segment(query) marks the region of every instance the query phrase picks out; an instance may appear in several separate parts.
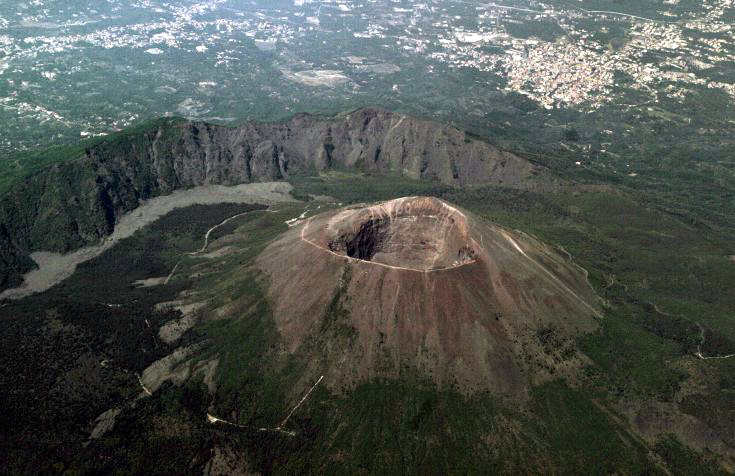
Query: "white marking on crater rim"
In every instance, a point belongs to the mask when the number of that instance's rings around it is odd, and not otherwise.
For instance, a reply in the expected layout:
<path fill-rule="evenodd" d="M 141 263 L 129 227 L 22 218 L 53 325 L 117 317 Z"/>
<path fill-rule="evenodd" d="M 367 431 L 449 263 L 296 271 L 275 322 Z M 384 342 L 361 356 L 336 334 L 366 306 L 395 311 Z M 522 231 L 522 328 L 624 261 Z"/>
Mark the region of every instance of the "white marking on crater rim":
<path fill-rule="evenodd" d="M 301 240 L 321 250 L 343 259 L 353 262 L 358 262 L 370 265 L 380 266 L 391 269 L 427 273 L 456 269 L 466 265 L 473 264 L 478 261 L 475 259 L 458 264 L 441 268 L 421 269 L 390 265 L 374 261 L 369 261 L 337 253 L 311 240 L 306 237 L 306 232 L 312 221 L 313 217 L 311 217 L 305 222 L 300 234 Z M 383 216 L 387 216 L 392 219 L 397 217 L 401 205 L 408 201 L 414 200 L 422 197 L 413 196 L 409 197 L 403 197 L 364 208 L 343 210 L 330 218 L 327 224 L 327 230 L 330 231 L 334 230 L 334 224 L 339 222 L 346 216 L 366 209 L 371 219 L 382 216 L 375 209 L 380 209 Z M 466 219 L 466 215 L 457 209 L 440 200 L 435 200 L 451 213 L 454 213 Z M 406 207 L 411 209 L 410 205 Z"/>

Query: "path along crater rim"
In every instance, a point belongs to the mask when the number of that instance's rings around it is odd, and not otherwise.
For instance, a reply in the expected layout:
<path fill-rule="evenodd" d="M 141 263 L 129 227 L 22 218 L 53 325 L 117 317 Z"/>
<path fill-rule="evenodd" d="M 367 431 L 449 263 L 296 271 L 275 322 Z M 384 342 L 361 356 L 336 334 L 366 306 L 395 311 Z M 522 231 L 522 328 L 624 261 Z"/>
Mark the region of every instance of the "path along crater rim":
<path fill-rule="evenodd" d="M 470 235 L 467 218 L 461 211 L 434 197 L 406 197 L 371 205 L 358 205 L 338 212 L 317 227 L 311 219 L 304 224 L 301 233 L 301 238 L 308 243 L 334 255 L 375 265 L 420 272 L 432 272 L 452 269 L 476 262 L 476 244 Z"/>

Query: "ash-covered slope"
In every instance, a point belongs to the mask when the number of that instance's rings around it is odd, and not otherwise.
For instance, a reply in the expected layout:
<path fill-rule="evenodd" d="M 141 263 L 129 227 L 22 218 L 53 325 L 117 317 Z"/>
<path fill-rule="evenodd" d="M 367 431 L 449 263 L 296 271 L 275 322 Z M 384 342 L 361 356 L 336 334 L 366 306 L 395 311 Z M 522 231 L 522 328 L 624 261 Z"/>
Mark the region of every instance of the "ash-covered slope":
<path fill-rule="evenodd" d="M 122 214 L 136 208 L 143 199 L 203 184 L 234 184 L 285 179 L 295 173 L 306 174 L 328 169 L 350 168 L 378 173 L 398 173 L 414 178 L 459 185 L 481 183 L 528 189 L 549 189 L 558 183 L 548 172 L 512 154 L 501 151 L 486 142 L 475 140 L 454 128 L 374 108 L 365 108 L 330 120 L 302 114 L 283 124 L 248 123 L 232 128 L 196 122 L 160 121 L 152 128 L 124 133 L 89 147 L 83 157 L 52 166 L 16 184 L 0 201 L 0 289 L 19 284 L 19 276 L 33 265 L 27 254 L 41 250 L 66 252 L 96 241 L 110 233 Z"/>
<path fill-rule="evenodd" d="M 435 198 L 409 197 L 370 206 L 351 207 L 318 215 L 295 227 L 265 249 L 256 263 L 269 280 L 269 297 L 285 350 L 311 363 L 307 379 L 324 373 L 326 383 L 337 389 L 378 376 L 395 377 L 406 371 L 416 371 L 442 385 L 457 385 L 465 391 L 485 390 L 516 397 L 525 396 L 529 383 L 574 371 L 582 361 L 573 344 L 572 336 L 595 329 L 601 303 L 588 283 L 584 272 L 547 246 L 526 235 L 509 231 L 484 221 Z"/>

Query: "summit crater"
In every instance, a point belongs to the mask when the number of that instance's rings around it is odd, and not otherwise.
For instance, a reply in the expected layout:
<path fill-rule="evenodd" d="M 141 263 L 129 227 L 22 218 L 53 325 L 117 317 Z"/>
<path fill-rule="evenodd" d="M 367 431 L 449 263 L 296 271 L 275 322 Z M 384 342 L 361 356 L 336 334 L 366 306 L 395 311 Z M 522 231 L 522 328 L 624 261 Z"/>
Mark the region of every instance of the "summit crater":
<path fill-rule="evenodd" d="M 351 206 L 322 213 L 302 221 L 267 246 L 254 262 L 263 277 L 284 354 L 308 363 L 305 381 L 324 374 L 326 384 L 336 390 L 378 377 L 394 378 L 410 371 L 431 379 L 439 385 L 457 386 L 467 393 L 481 390 L 522 399 L 532 384 L 576 372 L 587 360 L 574 346 L 574 337 L 595 330 L 601 313 L 601 302 L 587 281 L 585 272 L 557 250 L 526 234 L 506 229 L 434 197 L 406 197 L 384 202 Z"/>
<path fill-rule="evenodd" d="M 407 197 L 366 207 L 350 208 L 332 217 L 325 229 L 313 229 L 307 224 L 304 228 L 303 238 L 332 252 L 376 264 L 417 271 L 435 271 L 449 269 L 475 262 L 475 247 L 470 236 L 466 216 L 457 209 L 435 198 L 429 197 Z"/>

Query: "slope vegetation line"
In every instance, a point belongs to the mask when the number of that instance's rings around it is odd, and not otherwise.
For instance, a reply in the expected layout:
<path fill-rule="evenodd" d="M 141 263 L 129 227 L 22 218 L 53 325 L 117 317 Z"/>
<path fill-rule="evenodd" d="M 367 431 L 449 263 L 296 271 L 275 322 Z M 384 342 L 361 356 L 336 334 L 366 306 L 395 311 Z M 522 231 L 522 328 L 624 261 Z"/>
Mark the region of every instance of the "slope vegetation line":
<path fill-rule="evenodd" d="M 500 230 L 502 234 L 508 241 L 520 254 L 526 258 L 539 269 L 550 277 L 553 281 L 556 284 L 564 291 L 568 293 L 593 313 L 597 317 L 601 319 L 603 316 L 598 310 L 593 307 L 562 282 L 562 281 L 547 269 L 527 254 L 509 234 L 503 230 Z"/>

